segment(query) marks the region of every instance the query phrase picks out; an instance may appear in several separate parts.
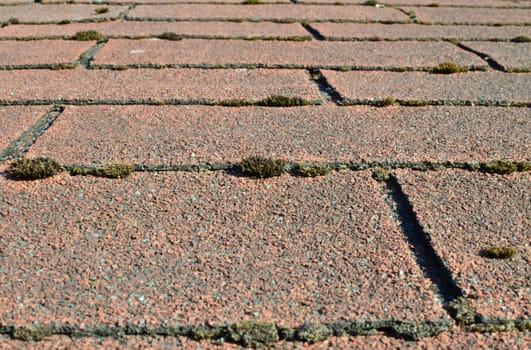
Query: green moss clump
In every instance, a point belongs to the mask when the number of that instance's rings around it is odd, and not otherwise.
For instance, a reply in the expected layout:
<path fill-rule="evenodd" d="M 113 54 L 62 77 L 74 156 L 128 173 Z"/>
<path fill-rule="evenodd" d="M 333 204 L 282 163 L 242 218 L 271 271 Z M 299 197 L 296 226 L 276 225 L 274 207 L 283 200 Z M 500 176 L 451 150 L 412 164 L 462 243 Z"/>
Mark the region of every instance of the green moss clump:
<path fill-rule="evenodd" d="M 309 105 L 312 103 L 305 99 L 298 97 L 288 97 L 280 95 L 273 95 L 256 103 L 258 106 L 277 107 L 285 107 L 302 106 Z"/>
<path fill-rule="evenodd" d="M 505 174 L 509 174 L 514 172 L 518 170 L 518 166 L 514 162 L 507 160 L 495 160 L 487 162 L 480 164 L 480 169 L 485 172 L 488 173 Z"/>
<path fill-rule="evenodd" d="M 134 170 L 133 166 L 128 164 L 112 163 L 114 164 L 109 164 L 98 166 L 92 173 L 93 175 L 101 177 L 112 178 L 123 178 L 131 174 Z"/>
<path fill-rule="evenodd" d="M 327 166 L 325 166 L 317 164 L 299 164 L 297 167 L 297 173 L 299 176 L 306 177 L 314 177 L 326 175 L 330 170 Z"/>
<path fill-rule="evenodd" d="M 84 176 L 92 174 L 94 171 L 94 169 L 89 167 L 79 166 L 75 165 L 71 168 L 70 173 L 72 176 L 76 176 L 80 175 Z"/>
<path fill-rule="evenodd" d="M 183 37 L 173 32 L 166 32 L 156 36 L 160 39 L 175 41 L 179 41 L 183 39 Z"/>
<path fill-rule="evenodd" d="M 437 66 L 433 68 L 432 67 L 431 73 L 438 74 L 449 74 L 461 72 L 467 72 L 469 68 L 462 66 L 460 66 L 452 62 L 443 62 Z"/>
<path fill-rule="evenodd" d="M 95 13 L 100 14 L 108 13 L 109 12 L 109 8 L 107 7 L 99 7 L 95 9 Z"/>
<path fill-rule="evenodd" d="M 12 338 L 16 340 L 25 341 L 39 341 L 45 338 L 45 337 L 53 335 L 53 330 L 52 326 L 46 325 L 36 325 L 32 326 L 14 329 L 12 333 Z"/>
<path fill-rule="evenodd" d="M 240 4 L 249 5 L 253 5 L 260 4 L 260 0 L 245 0 Z"/>
<path fill-rule="evenodd" d="M 59 25 L 64 25 L 72 23 L 71 20 L 67 19 L 64 19 L 58 22 Z"/>
<path fill-rule="evenodd" d="M 372 174 L 372 178 L 379 182 L 383 182 L 388 180 L 390 176 L 389 173 L 389 169 L 381 167 L 376 167 L 375 169 L 374 167 Z"/>
<path fill-rule="evenodd" d="M 12 161 L 8 169 L 9 174 L 10 174 L 17 179 L 24 180 L 30 180 L 41 179 L 53 176 L 62 168 L 56 161 L 52 160 L 43 157 L 30 159 L 26 158 L 18 158 Z"/>
<path fill-rule="evenodd" d="M 213 328 L 202 326 L 198 326 L 196 327 L 192 327 L 194 328 L 190 331 L 190 335 L 193 340 L 198 341 L 205 339 L 217 339 L 222 337 L 222 333 L 221 329 L 217 328 Z"/>
<path fill-rule="evenodd" d="M 243 173 L 253 177 L 260 178 L 268 178 L 276 176 L 280 176 L 284 171 L 285 161 L 281 159 L 266 158 L 259 156 L 253 156 L 248 158 L 243 159 L 240 163 L 240 168 Z"/>
<path fill-rule="evenodd" d="M 470 301 L 463 297 L 459 297 L 449 303 L 448 307 L 449 311 L 454 319 L 456 320 L 458 324 L 470 325 L 474 323 L 476 317 L 476 313 Z"/>
<path fill-rule="evenodd" d="M 103 34 L 93 30 L 88 30 L 90 31 L 81 31 L 70 37 L 71 40 L 83 41 L 87 41 L 96 40 L 98 41 L 106 39 L 106 36 Z"/>
<path fill-rule="evenodd" d="M 269 345 L 279 340 L 278 332 L 275 324 L 271 323 L 261 322 L 245 321 L 230 325 L 227 330 L 231 339 L 236 342 L 242 344 L 243 346 L 260 347 Z"/>
<path fill-rule="evenodd" d="M 327 339 L 333 335 L 332 331 L 326 326 L 322 324 L 318 323 L 306 323 L 300 327 L 297 331 L 296 335 L 298 340 L 311 343 L 315 343 L 323 341 Z"/>
<path fill-rule="evenodd" d="M 369 0 L 365 1 L 362 5 L 369 6 L 375 6 L 379 4 L 378 1 L 374 0 Z"/>
<path fill-rule="evenodd" d="M 522 161 L 520 162 L 516 162 L 517 171 L 524 172 L 522 171 L 527 171 L 531 170 L 531 162 Z"/>
<path fill-rule="evenodd" d="M 522 35 L 515 37 L 511 39 L 511 42 L 518 43 L 526 43 L 531 42 L 531 38 L 527 36 L 523 35 Z"/>
<path fill-rule="evenodd" d="M 19 24 L 20 22 L 18 18 L 11 18 L 6 22 L 9 24 Z"/>
<path fill-rule="evenodd" d="M 508 259 L 514 256 L 515 252 L 515 249 L 511 247 L 501 246 L 494 246 L 483 250 L 482 253 L 485 257 L 492 259 Z"/>
<path fill-rule="evenodd" d="M 375 105 L 379 107 L 383 107 L 390 106 L 395 104 L 395 99 L 391 97 L 387 97 L 382 100 L 376 102 Z"/>

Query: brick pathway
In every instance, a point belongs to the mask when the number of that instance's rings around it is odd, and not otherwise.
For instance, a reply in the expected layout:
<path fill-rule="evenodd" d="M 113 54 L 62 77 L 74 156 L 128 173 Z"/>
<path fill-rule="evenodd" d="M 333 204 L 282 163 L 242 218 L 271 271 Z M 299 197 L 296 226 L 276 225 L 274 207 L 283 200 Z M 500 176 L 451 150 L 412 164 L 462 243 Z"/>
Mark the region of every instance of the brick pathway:
<path fill-rule="evenodd" d="M 393 348 L 522 349 L 531 347 L 531 194 L 531 0 L 389 0 L 385 1 L 285 0 L 243 4 L 238 0 L 112 0 L 106 1 L 0 0 L 0 283 L 0 348 L 160 348 L 221 349 L 264 346 L 281 349 L 388 349 Z M 51 173 L 30 171 L 39 164 Z M 38 179 L 20 178 L 33 173 Z"/>

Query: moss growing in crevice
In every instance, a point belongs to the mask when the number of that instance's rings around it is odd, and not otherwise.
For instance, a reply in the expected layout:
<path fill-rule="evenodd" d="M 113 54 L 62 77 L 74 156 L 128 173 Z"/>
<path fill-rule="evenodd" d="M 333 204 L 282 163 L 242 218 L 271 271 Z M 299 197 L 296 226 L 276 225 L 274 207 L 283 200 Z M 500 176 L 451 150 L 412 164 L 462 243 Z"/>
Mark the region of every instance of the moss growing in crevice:
<path fill-rule="evenodd" d="M 314 177 L 326 175 L 330 170 L 327 166 L 316 164 L 298 164 L 296 168 L 296 174 L 303 177 Z"/>
<path fill-rule="evenodd" d="M 288 97 L 281 95 L 273 95 L 265 99 L 257 102 L 256 105 L 260 106 L 275 107 L 287 107 L 300 106 L 311 105 L 311 102 L 305 99 L 298 97 Z"/>
<path fill-rule="evenodd" d="M 387 97 L 383 99 L 382 100 L 376 101 L 374 105 L 378 107 L 385 107 L 390 106 L 395 104 L 395 99 L 391 97 Z"/>
<path fill-rule="evenodd" d="M 261 347 L 269 345 L 278 341 L 279 339 L 279 335 L 275 324 L 271 323 L 261 322 L 245 321 L 230 325 L 227 329 L 228 334 L 231 340 L 244 346 Z"/>
<path fill-rule="evenodd" d="M 268 178 L 276 176 L 280 176 L 284 171 L 285 161 L 281 159 L 266 158 L 259 156 L 252 156 L 242 160 L 240 163 L 240 168 L 243 173 L 249 176 L 257 178 Z"/>
<path fill-rule="evenodd" d="M 457 321 L 458 324 L 470 325 L 474 323 L 476 318 L 476 313 L 474 309 L 469 300 L 464 297 L 459 297 L 454 300 L 450 302 L 448 306 L 448 310 L 453 318 Z"/>
<path fill-rule="evenodd" d="M 368 0 L 363 3 L 362 4 L 362 5 L 367 6 L 375 6 L 379 4 L 378 1 L 374 0 Z"/>
<path fill-rule="evenodd" d="M 241 2 L 241 4 L 248 5 L 254 5 L 262 3 L 259 1 L 261 0 L 245 0 Z"/>
<path fill-rule="evenodd" d="M 505 246 L 493 246 L 486 249 L 482 250 L 481 255 L 487 258 L 492 259 L 509 259 L 513 257 L 515 253 L 516 252 L 514 248 Z"/>
<path fill-rule="evenodd" d="M 12 176 L 17 179 L 24 180 L 30 180 L 41 179 L 53 176 L 63 168 L 55 161 L 42 157 L 29 159 L 27 158 L 18 158 L 13 160 L 10 165 L 8 169 L 8 173 Z"/>
<path fill-rule="evenodd" d="M 202 326 L 197 326 L 192 328 L 189 334 L 189 335 L 193 340 L 198 341 L 205 339 L 209 339 L 211 340 L 215 339 L 219 339 L 223 337 L 223 333 L 221 329 Z"/>
<path fill-rule="evenodd" d="M 305 342 L 314 343 L 321 342 L 327 339 L 333 335 L 333 331 L 325 325 L 320 323 L 304 323 L 296 332 L 296 339 Z"/>
<path fill-rule="evenodd" d="M 451 62 L 442 62 L 444 63 L 440 63 L 437 67 L 432 68 L 431 73 L 436 74 L 451 74 L 455 73 L 466 72 L 469 70 L 467 67 L 461 66 L 455 63 Z"/>
<path fill-rule="evenodd" d="M 46 337 L 50 336 L 54 334 L 54 330 L 52 326 L 46 325 L 36 325 L 27 327 L 17 328 L 12 331 L 11 337 L 16 340 L 25 341 L 38 341 L 42 340 Z"/>
<path fill-rule="evenodd" d="M 176 41 L 178 41 L 183 40 L 183 36 L 177 34 L 173 32 L 166 32 L 157 36 L 157 38 L 165 40 Z"/>
<path fill-rule="evenodd" d="M 93 174 L 94 170 L 94 168 L 81 166 L 74 165 L 70 170 L 70 175 L 74 176 L 78 176 L 80 175 L 84 176 L 88 175 Z"/>
<path fill-rule="evenodd" d="M 372 178 L 379 182 L 383 182 L 388 180 L 390 176 L 389 173 L 389 169 L 387 168 L 381 167 L 377 167 L 373 169 L 372 174 Z"/>
<path fill-rule="evenodd" d="M 6 22 L 9 24 L 20 24 L 20 22 L 18 18 L 11 18 Z"/>
<path fill-rule="evenodd" d="M 484 172 L 488 173 L 505 174 L 509 174 L 517 171 L 518 169 L 517 163 L 507 160 L 491 160 L 493 161 L 485 162 L 480 164 L 480 169 Z"/>
<path fill-rule="evenodd" d="M 126 177 L 131 174 L 134 170 L 133 166 L 128 164 L 113 163 L 111 164 L 101 165 L 97 167 L 94 170 L 92 174 L 99 177 L 112 178 L 117 178 L 117 179 Z"/>
<path fill-rule="evenodd" d="M 524 35 L 520 35 L 520 36 L 515 37 L 511 39 L 511 42 L 516 43 L 527 43 L 531 42 L 531 38 L 527 36 Z"/>
<path fill-rule="evenodd" d="M 105 40 L 107 37 L 103 34 L 93 30 L 88 30 L 90 31 L 81 31 L 70 37 L 69 38 L 70 40 L 85 41 L 89 41 L 94 40 L 98 41 Z"/>
<path fill-rule="evenodd" d="M 95 9 L 95 13 L 100 14 L 108 13 L 109 12 L 109 8 L 107 7 L 99 7 Z"/>

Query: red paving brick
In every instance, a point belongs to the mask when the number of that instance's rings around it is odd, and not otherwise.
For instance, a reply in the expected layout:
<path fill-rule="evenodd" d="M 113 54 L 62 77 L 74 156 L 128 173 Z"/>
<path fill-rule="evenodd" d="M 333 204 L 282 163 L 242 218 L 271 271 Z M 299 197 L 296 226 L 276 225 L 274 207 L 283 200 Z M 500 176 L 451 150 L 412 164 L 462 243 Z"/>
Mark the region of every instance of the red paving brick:
<path fill-rule="evenodd" d="M 41 65 L 60 64 L 72 64 L 79 59 L 81 54 L 92 47 L 97 42 L 93 41 L 85 41 L 81 42 L 77 41 L 47 40 L 41 40 L 37 41 L 2 41 L 0 47 L 0 66 L 9 67 L 37 66 Z"/>
<path fill-rule="evenodd" d="M 531 71 L 531 43 L 498 43 L 476 42 L 462 42 L 467 46 L 481 53 L 486 54 L 507 69 L 510 70 L 526 69 Z"/>
<path fill-rule="evenodd" d="M 297 326 L 306 321 L 331 322 L 342 320 L 400 320 L 415 322 L 445 318 L 445 314 L 415 262 L 384 200 L 385 188 L 372 179 L 369 171 L 359 172 L 341 171 L 324 177 L 303 179 L 288 176 L 260 181 L 228 175 L 222 172 L 190 173 L 142 173 L 118 181 L 91 177 L 73 177 L 66 174 L 35 182 L 18 182 L 0 178 L 0 196 L 2 261 L 0 321 L 4 324 L 27 325 L 34 321 L 47 324 L 55 320 L 62 323 L 122 325 L 126 322 L 153 324 L 205 324 L 219 325 L 244 319 L 274 321 L 281 325 Z"/>
<path fill-rule="evenodd" d="M 357 71 L 347 72 L 323 71 L 325 76 L 331 85 L 337 89 L 346 99 L 359 100 L 380 100 L 389 97 L 404 100 L 439 101 L 471 101 L 475 103 L 503 101 L 530 103 L 531 80 L 529 74 L 510 74 L 498 72 L 474 72 L 445 75 L 417 72 L 363 72 Z"/>
<path fill-rule="evenodd" d="M 41 106 L 0 106 L 0 125 L 3 125 L 0 129 L 0 155 L 4 148 L 8 146 L 10 142 L 16 139 L 21 133 L 25 131 L 46 113 L 47 107 Z"/>
<path fill-rule="evenodd" d="M 4 22 L 10 19 L 15 18 L 22 23 L 42 23 L 59 22 L 65 20 L 77 21 L 84 20 L 106 20 L 118 17 L 119 14 L 127 8 L 126 6 L 108 6 L 109 12 L 98 15 L 95 11 L 96 8 L 101 7 L 101 5 L 94 5 L 78 4 L 74 5 L 68 4 L 40 5 L 42 4 L 29 4 L 31 5 L 11 6 L 6 6 L 1 8 L 0 15 L 0 22 Z"/>
<path fill-rule="evenodd" d="M 242 158 L 256 154 L 281 157 L 291 161 L 359 161 L 363 159 L 370 161 L 459 161 L 466 162 L 496 158 L 507 158 L 519 160 L 530 157 L 531 149 L 528 140 L 531 129 L 530 112 L 523 108 L 490 108 L 436 107 L 414 108 L 399 107 L 377 108 L 364 106 L 348 107 L 254 108 L 238 108 L 195 106 L 96 106 L 92 107 L 68 107 L 49 130 L 30 148 L 28 156 L 46 155 L 64 164 L 100 164 L 114 161 L 138 164 L 159 165 L 191 164 L 213 162 L 239 162 Z"/>
<path fill-rule="evenodd" d="M 221 41 L 197 39 L 174 41 L 157 39 L 135 40 L 123 40 L 115 39 L 108 42 L 95 56 L 93 62 L 94 66 L 125 65 L 171 65 L 200 66 L 205 65 L 217 67 L 236 65 L 244 65 L 268 67 L 353 67 L 432 67 L 443 61 L 451 61 L 467 66 L 485 67 L 485 62 L 475 55 L 460 49 L 451 43 L 441 42 L 332 42 L 245 41 L 241 40 Z"/>
<path fill-rule="evenodd" d="M 3 102 L 46 100 L 118 101 L 119 104 L 133 101 L 162 102 L 167 100 L 190 101 L 218 101 L 232 99 L 243 99 L 260 100 L 273 95 L 281 95 L 318 101 L 322 99 L 317 88 L 310 80 L 309 75 L 303 70 L 252 70 L 240 69 L 236 70 L 170 69 L 133 69 L 122 71 L 98 70 L 89 70 L 81 69 L 49 71 L 40 70 L 22 71 L 0 71 L 0 80 L 7 83 L 0 85 L 0 95 Z"/>
<path fill-rule="evenodd" d="M 295 20 L 299 21 L 310 20 L 335 20 L 358 21 L 407 21 L 408 17 L 396 9 L 386 8 L 379 8 L 364 6 L 341 6 L 309 5 L 303 6 L 294 4 L 245 6 L 237 5 L 171 5 L 149 6 L 139 5 L 127 15 L 128 19 L 170 19 L 187 20 L 200 19 L 247 20 L 256 21 L 267 20 L 286 21 Z"/>
<path fill-rule="evenodd" d="M 440 6 L 470 7 L 501 7 L 516 6 L 525 2 L 526 1 L 514 1 L 492 0 L 468 0 L 465 2 L 458 2 L 454 0 L 392 0 L 385 0 L 384 3 L 386 4 L 398 6 L 401 5 L 421 5 L 426 6 L 436 4 Z"/>
<path fill-rule="evenodd" d="M 531 272 L 529 236 L 531 204 L 531 197 L 529 193 L 531 186 L 531 174 L 525 173 L 507 176 L 482 174 L 454 170 L 432 173 L 417 173 L 405 170 L 397 170 L 397 177 L 410 201 L 422 227 L 429 236 L 434 247 L 450 270 L 456 282 L 462 289 L 480 314 L 489 319 L 529 319 L 530 314 L 529 295 L 531 288 L 529 277 Z M 492 246 L 512 246 L 516 251 L 514 257 L 508 260 L 493 260 L 481 256 L 479 252 Z"/>
<path fill-rule="evenodd" d="M 0 37 L 22 37 L 71 36 L 81 31 L 94 30 L 109 36 L 123 36 L 130 37 L 155 36 L 168 32 L 172 32 L 181 35 L 241 38 L 264 38 L 311 38 L 310 34 L 298 23 L 290 23 L 286 24 L 280 23 L 261 22 L 255 23 L 212 22 L 207 25 L 203 22 L 143 22 L 131 21 L 125 22 L 117 21 L 115 22 L 81 23 L 74 23 L 66 25 L 26 25 L 6 26 L 0 30 Z"/>
<path fill-rule="evenodd" d="M 441 23 L 448 24 L 489 24 L 493 25 L 498 24 L 523 24 L 527 25 L 531 24 L 531 9 L 500 9 L 478 8 L 440 8 L 418 7 L 400 7 L 406 11 L 413 11 L 416 15 L 416 19 L 421 22 L 437 24 Z"/>
<path fill-rule="evenodd" d="M 505 26 L 501 27 L 487 26 L 451 25 L 431 25 L 409 24 L 351 23 L 312 23 L 311 26 L 317 30 L 328 39 L 344 40 L 363 39 L 431 39 L 438 40 L 442 38 L 448 39 L 455 38 L 463 40 L 508 40 L 521 35 L 531 36 L 531 27 L 517 26 Z M 0 35 L 4 35 L 0 30 Z"/>

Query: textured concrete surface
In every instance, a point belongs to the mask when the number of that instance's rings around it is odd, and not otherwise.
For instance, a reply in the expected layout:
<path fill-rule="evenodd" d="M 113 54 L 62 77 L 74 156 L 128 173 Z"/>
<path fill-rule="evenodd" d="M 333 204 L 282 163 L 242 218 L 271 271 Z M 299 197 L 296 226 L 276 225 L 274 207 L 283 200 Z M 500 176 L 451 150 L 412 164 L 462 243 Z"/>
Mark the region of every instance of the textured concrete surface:
<path fill-rule="evenodd" d="M 478 313 L 489 319 L 529 319 L 529 296 L 531 292 L 531 286 L 529 278 L 531 271 L 529 238 L 531 223 L 529 215 L 531 211 L 531 197 L 528 190 L 531 185 L 531 175 L 527 173 L 510 176 L 475 174 L 455 170 L 432 174 L 413 173 L 409 171 L 397 171 L 397 177 L 412 204 L 420 223 L 430 237 L 435 249 L 444 260 L 458 284 L 469 298 Z M 480 255 L 481 251 L 492 246 L 506 246 L 515 248 L 515 255 L 511 259 L 503 260 L 489 259 Z"/>
<path fill-rule="evenodd" d="M 424 107 L 420 108 L 396 107 L 377 108 L 364 106 L 342 107 L 258 108 L 254 107 L 238 108 L 195 106 L 105 106 L 79 107 L 69 106 L 46 133 L 30 148 L 28 156 L 46 155 L 64 164 L 100 164 L 114 161 L 155 166 L 166 165 L 229 162 L 239 162 L 242 158 L 256 154 L 267 156 L 273 155 L 292 161 L 401 161 L 466 162 L 487 160 L 493 158 L 505 158 L 518 160 L 523 156 L 530 161 L 531 149 L 529 138 L 531 123 L 529 111 L 523 108 L 504 108 Z"/>
<path fill-rule="evenodd" d="M 260 5 L 247 5 L 238 0 L 206 1 L 164 0 L 56 1 L 0 0 L 0 311 L 0 349 L 239 349 L 247 347 L 290 349 L 530 349 L 530 256 L 531 80 L 529 50 L 531 1 L 524 0 L 390 0 L 370 6 L 354 0 L 262 0 Z M 48 157 L 59 162 L 57 173 L 47 179 L 17 180 L 15 171 L 29 162 L 18 158 Z M 507 259 L 490 259 L 484 250 L 492 247 L 508 247 L 513 256 Z M 460 73 L 434 75 L 433 68 L 444 62 L 457 64 Z M 104 172 L 113 161 L 134 169 L 131 175 Z M 76 33 L 93 31 L 102 34 L 91 41 L 74 41 Z M 278 170 L 272 178 L 254 178 L 245 172 L 253 162 L 258 163 L 256 177 Z M 273 157 L 260 165 L 255 156 Z"/>
<path fill-rule="evenodd" d="M 481 72 L 459 73 L 448 75 L 443 75 L 420 72 L 408 72 L 404 73 L 390 72 L 371 72 L 353 71 L 349 72 L 323 71 L 324 75 L 343 97 L 352 100 L 380 100 L 388 97 L 408 101 L 445 101 L 456 103 L 469 101 L 473 103 L 522 102 L 530 102 L 531 80 L 531 74 L 509 74 L 497 72 Z"/>

